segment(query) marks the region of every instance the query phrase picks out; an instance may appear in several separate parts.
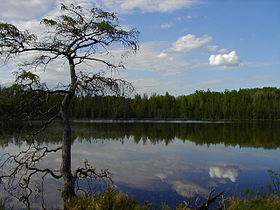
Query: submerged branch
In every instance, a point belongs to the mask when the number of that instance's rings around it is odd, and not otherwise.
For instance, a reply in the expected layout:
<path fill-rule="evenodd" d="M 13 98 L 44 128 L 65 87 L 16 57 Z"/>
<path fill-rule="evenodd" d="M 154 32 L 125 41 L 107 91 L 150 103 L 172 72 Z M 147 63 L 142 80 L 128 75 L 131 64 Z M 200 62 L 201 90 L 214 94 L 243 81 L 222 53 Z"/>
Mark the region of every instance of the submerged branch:
<path fill-rule="evenodd" d="M 184 209 L 195 210 L 208 210 L 213 203 L 220 197 L 222 196 L 224 192 L 223 191 L 214 196 L 212 196 L 215 191 L 215 189 L 212 189 L 209 193 L 207 200 L 202 203 L 203 204 L 199 204 L 199 199 L 200 201 L 199 196 L 195 201 L 194 205 L 192 208 L 190 201 L 185 201 L 183 202 L 184 206 L 183 210 Z"/>

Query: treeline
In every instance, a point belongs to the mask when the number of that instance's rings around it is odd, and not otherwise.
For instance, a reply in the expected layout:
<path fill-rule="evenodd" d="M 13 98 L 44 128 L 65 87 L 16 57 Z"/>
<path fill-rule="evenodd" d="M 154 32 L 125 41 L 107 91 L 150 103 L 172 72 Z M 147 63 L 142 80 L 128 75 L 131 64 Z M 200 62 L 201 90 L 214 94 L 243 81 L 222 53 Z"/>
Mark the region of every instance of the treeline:
<path fill-rule="evenodd" d="M 188 95 L 175 97 L 167 93 L 164 95 L 157 95 L 155 94 L 149 97 L 146 95 L 141 96 L 137 95 L 133 98 L 110 96 L 78 97 L 75 101 L 73 109 L 73 116 L 77 118 L 106 119 L 191 119 L 199 120 L 206 119 L 211 119 L 215 120 L 222 119 L 280 119 L 280 89 L 271 87 L 264 88 L 244 89 L 220 92 L 206 91 L 196 91 L 195 93 Z"/>
<path fill-rule="evenodd" d="M 264 88 L 244 89 L 220 92 L 209 91 L 198 91 L 189 95 L 176 97 L 169 94 L 161 95 L 154 94 L 149 97 L 146 95 L 137 95 L 132 98 L 113 96 L 80 96 L 75 98 L 71 112 L 73 118 L 84 119 L 84 118 L 93 119 L 187 119 L 200 120 L 207 119 L 211 120 L 228 119 L 280 119 L 280 89 L 271 87 Z M 46 118 L 58 110 L 61 96 L 55 95 L 47 96 L 41 93 L 27 92 L 13 87 L 5 88 L 0 88 L 0 119 L 4 120 L 13 117 L 25 116 L 31 118 L 39 118 L 41 113 L 47 113 L 43 116 Z"/>
<path fill-rule="evenodd" d="M 45 93 L 24 90 L 21 86 L 15 85 L 6 88 L 0 86 L 0 125 L 2 126 L 5 122 L 9 121 L 13 122 L 23 120 L 41 120 L 48 119 L 58 110 L 60 101 L 61 101 L 61 96 L 56 96 L 54 95 L 50 97 Z"/>

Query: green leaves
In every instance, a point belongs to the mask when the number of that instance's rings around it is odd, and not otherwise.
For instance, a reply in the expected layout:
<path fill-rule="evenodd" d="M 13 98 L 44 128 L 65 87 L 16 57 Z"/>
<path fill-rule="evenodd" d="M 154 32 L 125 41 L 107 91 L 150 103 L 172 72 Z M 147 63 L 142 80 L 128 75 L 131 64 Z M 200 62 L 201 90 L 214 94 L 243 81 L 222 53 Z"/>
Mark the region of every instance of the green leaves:
<path fill-rule="evenodd" d="M 20 53 L 24 48 L 26 45 L 30 45 L 35 42 L 37 38 L 34 34 L 30 34 L 27 30 L 25 31 L 21 31 L 15 26 L 11 24 L 5 23 L 0 23 L 0 55 L 1 55 L 7 59 L 12 55 Z"/>
<path fill-rule="evenodd" d="M 56 21 L 52 19 L 49 19 L 46 18 L 42 19 L 40 23 L 48 26 L 52 26 L 57 25 L 57 21 Z"/>
<path fill-rule="evenodd" d="M 83 48 L 86 50 L 93 49 L 93 46 L 99 46 L 97 45 L 107 46 L 114 42 L 119 44 L 127 50 L 131 50 L 136 51 L 138 48 L 138 38 L 139 32 L 135 30 L 126 30 L 120 29 L 117 18 L 114 13 L 104 11 L 100 9 L 95 7 L 91 9 L 84 8 L 80 6 L 70 5 L 61 4 L 62 14 L 54 19 L 49 19 L 45 18 L 40 22 L 43 24 L 50 27 L 51 33 L 49 33 L 51 39 L 55 39 L 55 41 L 61 43 L 60 47 L 69 45 L 68 52 L 73 52 Z"/>
<path fill-rule="evenodd" d="M 99 31 L 102 32 L 106 32 L 104 31 L 111 33 L 115 31 L 116 31 L 114 27 L 113 27 L 109 21 L 101 21 L 103 22 L 96 23 L 96 25 Z"/>
<path fill-rule="evenodd" d="M 39 76 L 29 71 L 24 71 L 23 69 L 23 71 L 17 74 L 16 78 L 15 83 L 24 89 L 30 89 L 28 90 L 39 89 L 43 87 L 42 85 L 41 85 Z"/>

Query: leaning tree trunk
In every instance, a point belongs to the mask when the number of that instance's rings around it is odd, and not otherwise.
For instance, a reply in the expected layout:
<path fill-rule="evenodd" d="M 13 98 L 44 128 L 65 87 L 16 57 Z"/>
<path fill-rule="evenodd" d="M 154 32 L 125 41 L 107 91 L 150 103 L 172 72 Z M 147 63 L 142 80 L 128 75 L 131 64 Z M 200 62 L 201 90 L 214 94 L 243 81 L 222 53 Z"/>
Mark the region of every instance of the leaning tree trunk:
<path fill-rule="evenodd" d="M 71 168 L 71 149 L 72 137 L 71 128 L 69 120 L 69 109 L 71 98 L 71 96 L 67 94 L 64 99 L 61 106 L 62 121 L 63 127 L 63 134 L 62 153 L 61 174 L 62 174 L 64 182 L 64 186 L 62 192 L 62 197 L 65 201 L 66 200 L 70 198 L 75 197 L 74 183 L 74 179 L 72 175 Z"/>
<path fill-rule="evenodd" d="M 68 59 L 70 67 L 71 83 L 70 88 L 68 93 L 66 93 L 61 105 L 61 112 L 63 128 L 63 134 L 62 153 L 61 174 L 62 174 L 64 182 L 64 186 L 62 192 L 62 196 L 63 200 L 68 200 L 68 199 L 76 196 L 74 187 L 75 181 L 75 180 L 71 171 L 71 149 L 72 139 L 71 126 L 69 120 L 69 112 L 72 99 L 75 93 L 76 88 L 77 84 L 76 83 L 75 66 L 73 61 L 74 60 L 69 57 Z"/>

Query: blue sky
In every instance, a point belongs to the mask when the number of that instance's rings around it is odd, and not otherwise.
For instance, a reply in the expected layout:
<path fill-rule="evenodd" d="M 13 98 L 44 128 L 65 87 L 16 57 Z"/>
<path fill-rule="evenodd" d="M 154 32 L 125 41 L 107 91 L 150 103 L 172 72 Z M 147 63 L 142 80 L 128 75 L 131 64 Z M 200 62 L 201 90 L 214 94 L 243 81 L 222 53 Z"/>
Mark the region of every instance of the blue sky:
<path fill-rule="evenodd" d="M 127 28 L 137 28 L 140 32 L 140 51 L 135 55 L 131 55 L 126 61 L 126 71 L 120 71 L 119 76 L 133 83 L 137 93 L 145 93 L 150 94 L 154 93 L 163 94 L 167 91 L 174 95 L 183 95 L 192 93 L 196 90 L 207 90 L 222 91 L 229 89 L 249 88 L 270 86 L 279 87 L 280 77 L 280 0 L 139 0 L 64 0 L 63 3 L 78 3 L 84 5 L 97 5 L 106 10 L 117 12 L 120 24 Z M 35 23 L 45 16 L 54 16 L 59 13 L 58 6 L 61 1 L 52 0 L 48 1 L 39 0 L 19 1 L 13 0 L 7 1 L 1 0 L 0 18 L 5 22 L 10 22 L 35 32 L 39 30 Z M 43 79 L 51 83 L 58 78 L 63 81 L 67 78 L 68 71 L 59 70 L 38 73 Z M 0 85 L 9 85 L 13 79 L 11 72 L 17 69 L 14 65 L 0 68 Z M 13 61 L 16 65 L 20 61 Z"/>

